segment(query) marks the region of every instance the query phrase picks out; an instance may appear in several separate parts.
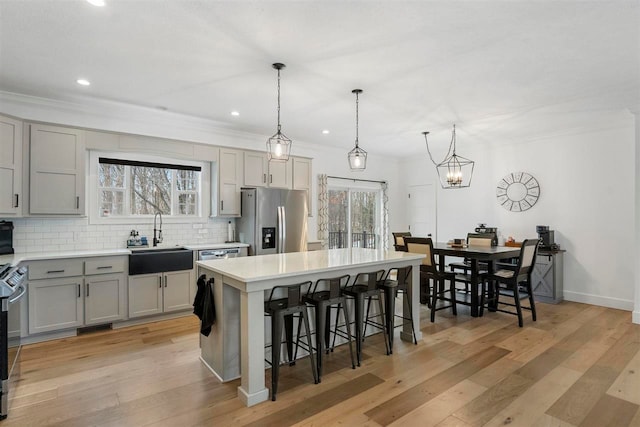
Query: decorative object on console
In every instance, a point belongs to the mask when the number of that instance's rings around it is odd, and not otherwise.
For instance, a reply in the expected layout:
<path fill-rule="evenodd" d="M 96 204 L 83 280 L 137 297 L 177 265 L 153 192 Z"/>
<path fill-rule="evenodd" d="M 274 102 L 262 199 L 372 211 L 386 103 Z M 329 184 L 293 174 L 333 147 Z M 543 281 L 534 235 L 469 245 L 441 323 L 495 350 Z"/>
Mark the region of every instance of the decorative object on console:
<path fill-rule="evenodd" d="M 348 154 L 348 158 L 351 171 L 364 171 L 366 168 L 367 152 L 359 147 L 359 94 L 363 92 L 361 89 L 355 89 L 351 91 L 356 95 L 356 130 L 355 147 Z"/>
<path fill-rule="evenodd" d="M 281 63 L 275 63 L 271 66 L 277 70 L 277 132 L 267 140 L 267 156 L 269 161 L 276 161 L 285 162 L 289 160 L 292 141 L 281 132 L 280 115 L 280 70 L 286 67 Z"/>
<path fill-rule="evenodd" d="M 429 148 L 427 139 L 428 131 L 423 132 L 425 140 L 427 151 L 431 160 L 436 167 L 442 188 L 447 189 L 462 188 L 469 187 L 471 182 L 475 162 L 456 154 L 456 142 L 455 123 L 453 127 L 451 142 L 447 153 L 443 161 L 437 164 L 434 160 Z"/>
<path fill-rule="evenodd" d="M 527 210 L 535 205 L 540 195 L 540 187 L 538 182 L 531 174 L 524 172 L 515 172 L 507 175 L 499 181 L 496 191 L 497 201 L 506 209 L 513 212 L 522 212 Z"/>

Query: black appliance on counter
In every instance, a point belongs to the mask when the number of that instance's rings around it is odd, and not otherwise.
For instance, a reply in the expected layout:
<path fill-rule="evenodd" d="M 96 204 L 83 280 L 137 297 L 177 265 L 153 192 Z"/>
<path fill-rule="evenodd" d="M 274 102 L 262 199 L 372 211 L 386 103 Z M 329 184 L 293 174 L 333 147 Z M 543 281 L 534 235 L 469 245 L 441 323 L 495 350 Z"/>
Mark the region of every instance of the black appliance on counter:
<path fill-rule="evenodd" d="M 22 297 L 27 293 L 26 281 L 27 273 L 27 267 L 20 267 L 7 264 L 0 266 L 0 298 L 1 302 L 0 323 L 0 419 L 5 419 L 8 414 L 8 400 L 9 390 L 19 371 L 19 356 L 21 345 L 21 329 L 20 322 L 21 314 L 20 310 Z"/>
<path fill-rule="evenodd" d="M 469 232 L 468 237 L 491 238 L 491 246 L 497 246 L 498 242 L 497 227 L 488 227 L 484 224 L 479 224 L 475 229 L 475 234 Z"/>
<path fill-rule="evenodd" d="M 554 230 L 550 230 L 548 226 L 543 226 L 539 225 L 535 227 L 538 234 L 540 243 L 539 246 L 539 250 L 557 250 L 559 246 L 555 244 L 554 237 Z"/>
<path fill-rule="evenodd" d="M 14 254 L 13 241 L 13 231 L 14 227 L 12 222 L 8 221 L 0 221 L 0 255 L 9 254 Z"/>

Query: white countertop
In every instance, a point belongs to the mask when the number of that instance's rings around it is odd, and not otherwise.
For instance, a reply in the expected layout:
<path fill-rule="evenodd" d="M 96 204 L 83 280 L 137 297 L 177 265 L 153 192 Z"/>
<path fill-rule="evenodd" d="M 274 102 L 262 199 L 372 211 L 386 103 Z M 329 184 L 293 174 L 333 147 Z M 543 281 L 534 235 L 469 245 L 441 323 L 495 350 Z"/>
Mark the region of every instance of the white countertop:
<path fill-rule="evenodd" d="M 5 264 L 16 265 L 21 262 L 45 260 L 88 257 L 124 255 L 129 255 L 133 251 L 141 249 L 154 249 L 151 247 L 142 247 L 138 248 L 121 248 L 94 250 L 60 251 L 56 252 L 32 252 L 4 255 L 0 255 L 0 265 Z M 243 247 L 248 247 L 248 244 L 240 243 L 201 243 L 193 245 L 186 244 L 184 245 L 172 245 L 158 246 L 157 249 L 168 249 L 172 247 L 184 247 L 191 250 L 217 249 Z"/>
<path fill-rule="evenodd" d="M 306 273 L 321 272 L 341 267 L 373 265 L 384 261 L 403 260 L 422 260 L 425 255 L 403 252 L 389 251 L 378 249 L 347 248 L 343 249 L 324 250 L 244 257 L 217 260 L 197 261 L 198 265 L 245 283 L 279 277 L 293 276 Z"/>

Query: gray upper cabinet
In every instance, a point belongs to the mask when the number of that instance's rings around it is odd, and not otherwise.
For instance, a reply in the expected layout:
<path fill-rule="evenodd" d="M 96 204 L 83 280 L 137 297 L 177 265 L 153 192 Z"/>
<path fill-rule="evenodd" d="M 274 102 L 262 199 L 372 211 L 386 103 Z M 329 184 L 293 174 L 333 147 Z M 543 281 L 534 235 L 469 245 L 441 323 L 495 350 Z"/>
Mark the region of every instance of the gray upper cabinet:
<path fill-rule="evenodd" d="M 82 130 L 44 125 L 32 124 L 30 128 L 29 155 L 30 160 L 29 179 L 29 213 L 36 215 L 44 214 L 51 215 L 79 215 L 84 214 L 85 200 L 85 151 L 84 134 Z"/>
<path fill-rule="evenodd" d="M 312 163 L 311 159 L 294 157 L 292 160 L 293 165 L 293 189 L 303 190 L 307 190 L 307 199 L 309 216 L 313 216 L 312 201 L 311 192 L 312 194 Z"/>
<path fill-rule="evenodd" d="M 21 212 L 22 196 L 21 192 L 22 170 L 22 122 L 11 118 L 0 116 L 0 161 L 0 216 L 19 216 Z"/>
<path fill-rule="evenodd" d="M 267 187 L 292 189 L 292 161 L 282 162 L 269 162 L 266 154 L 261 152 L 256 152 L 246 151 L 244 154 L 244 185 L 252 187 Z"/>
<path fill-rule="evenodd" d="M 240 190 L 242 185 L 243 173 L 243 151 L 237 150 L 222 148 L 224 149 L 220 149 L 219 160 L 218 195 L 219 197 L 217 210 L 217 214 L 221 216 L 240 216 Z"/>

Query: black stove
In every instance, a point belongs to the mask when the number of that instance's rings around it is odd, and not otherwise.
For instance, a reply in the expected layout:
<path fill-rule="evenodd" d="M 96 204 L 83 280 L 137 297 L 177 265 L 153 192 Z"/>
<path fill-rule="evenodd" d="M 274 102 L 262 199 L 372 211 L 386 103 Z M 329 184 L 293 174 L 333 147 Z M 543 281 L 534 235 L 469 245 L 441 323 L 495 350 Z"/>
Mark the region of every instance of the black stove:
<path fill-rule="evenodd" d="M 8 264 L 0 265 L 0 299 L 1 303 L 0 322 L 0 380 L 1 384 L 0 393 L 0 419 L 6 418 L 8 414 L 8 399 L 9 389 L 12 385 L 11 381 L 16 379 L 19 369 L 19 359 L 21 344 L 21 328 L 20 324 L 21 314 L 21 301 L 27 290 L 26 280 L 28 271 L 26 267 L 15 266 Z"/>

